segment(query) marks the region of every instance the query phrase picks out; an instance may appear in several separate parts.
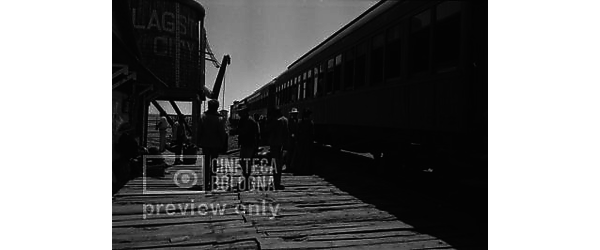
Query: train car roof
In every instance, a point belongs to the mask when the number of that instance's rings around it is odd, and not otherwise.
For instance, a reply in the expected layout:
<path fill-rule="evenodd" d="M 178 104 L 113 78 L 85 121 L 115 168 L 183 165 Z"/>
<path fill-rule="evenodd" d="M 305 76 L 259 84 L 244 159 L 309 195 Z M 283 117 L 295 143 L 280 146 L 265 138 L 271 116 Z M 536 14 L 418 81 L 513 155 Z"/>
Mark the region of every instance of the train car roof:
<path fill-rule="evenodd" d="M 268 84 L 263 85 L 258 89 L 253 92 L 245 98 L 242 100 L 253 101 L 261 94 L 261 92 L 267 88 L 271 85 L 274 84 L 277 78 L 276 78 L 266 83 Z"/>
<path fill-rule="evenodd" d="M 355 30 L 361 27 L 371 20 L 375 18 L 382 13 L 397 3 L 403 2 L 399 0 L 385 1 L 387 0 L 382 0 L 377 3 L 368 9 L 356 18 L 351 21 L 326 39 L 306 53 L 301 57 L 288 66 L 287 70 L 291 70 L 297 66 L 302 64 L 313 56 L 318 54 L 328 47 L 337 42 Z"/>

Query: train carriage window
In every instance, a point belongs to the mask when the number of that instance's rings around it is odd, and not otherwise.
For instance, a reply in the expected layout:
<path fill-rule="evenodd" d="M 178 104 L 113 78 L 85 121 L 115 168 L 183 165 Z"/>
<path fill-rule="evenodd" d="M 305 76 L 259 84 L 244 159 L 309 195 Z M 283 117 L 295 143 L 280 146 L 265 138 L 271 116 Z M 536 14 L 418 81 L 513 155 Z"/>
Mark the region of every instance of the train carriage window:
<path fill-rule="evenodd" d="M 306 95 L 306 83 L 308 75 L 308 72 L 304 72 L 303 76 L 302 77 L 302 100 L 306 100 L 307 96 Z"/>
<path fill-rule="evenodd" d="M 297 94 L 297 98 L 295 99 L 299 101 L 301 97 L 301 87 L 302 75 L 299 75 L 297 78 L 297 82 L 295 87 L 295 91 Z"/>
<path fill-rule="evenodd" d="M 299 82 L 298 76 L 297 75 L 294 79 L 294 81 L 292 87 L 292 94 L 291 92 L 293 100 L 296 101 L 297 99 L 297 86 Z"/>
<path fill-rule="evenodd" d="M 298 100 L 302 100 L 303 98 L 302 91 L 303 93 L 303 82 L 305 81 L 305 77 L 304 73 L 303 73 L 299 76 L 300 80 L 298 84 Z"/>
<path fill-rule="evenodd" d="M 349 88 L 353 87 L 354 73 L 354 52 L 355 51 L 351 50 L 345 53 L 345 54 L 344 73 L 344 81 L 343 85 L 345 89 L 349 89 Z"/>
<path fill-rule="evenodd" d="M 326 62 L 324 62 L 320 65 L 319 72 L 319 77 L 318 88 L 319 96 L 323 96 L 325 92 L 325 76 Z"/>
<path fill-rule="evenodd" d="M 356 53 L 355 70 L 355 87 L 359 88 L 365 85 L 366 71 L 366 54 L 368 46 L 369 45 L 365 42 L 357 47 Z"/>
<path fill-rule="evenodd" d="M 299 89 L 299 100 L 303 100 L 304 99 L 304 95 L 302 94 L 304 90 L 303 89 L 304 84 L 305 80 L 305 75 L 303 74 L 302 73 L 301 80 L 298 87 Z"/>
<path fill-rule="evenodd" d="M 293 79 L 290 79 L 287 85 L 286 90 L 286 97 L 287 101 L 286 104 L 292 103 L 291 102 L 291 98 L 292 100 L 291 96 L 290 91 L 291 93 L 291 88 L 293 81 Z"/>
<path fill-rule="evenodd" d="M 306 80 L 306 99 L 309 99 L 313 97 L 313 88 L 314 84 L 312 76 L 312 69 L 309 69 L 307 73 Z"/>
<path fill-rule="evenodd" d="M 301 98 L 299 99 L 303 100 L 306 99 L 306 80 L 307 74 L 308 73 L 304 72 L 302 78 L 302 85 L 300 86 L 301 88 L 301 94 L 300 92 Z"/>
<path fill-rule="evenodd" d="M 384 49 L 384 34 L 379 34 L 374 37 L 372 41 L 371 67 L 371 72 L 370 70 L 372 84 L 376 85 L 382 82 L 383 78 L 383 71 Z"/>
<path fill-rule="evenodd" d="M 400 76 L 401 66 L 400 64 L 401 60 L 401 54 L 400 56 L 401 51 L 400 46 L 401 46 L 400 39 L 400 25 L 398 24 L 389 29 L 387 33 L 386 42 L 385 65 L 385 69 L 386 79 L 394 78 Z"/>
<path fill-rule="evenodd" d="M 296 100 L 299 101 L 300 99 L 300 92 L 301 80 L 302 76 L 300 74 L 298 77 L 297 75 L 297 79 L 294 89 L 294 95 L 296 96 Z"/>
<path fill-rule="evenodd" d="M 295 77 L 293 82 L 292 83 L 290 90 L 290 94 L 292 102 L 293 104 L 297 99 L 297 94 L 296 90 L 297 82 L 297 77 Z"/>
<path fill-rule="evenodd" d="M 285 104 L 291 103 L 290 102 L 290 89 L 291 81 L 293 80 L 289 80 L 286 85 L 285 92 Z"/>
<path fill-rule="evenodd" d="M 339 91 L 340 89 L 341 78 L 342 66 L 342 55 L 340 54 L 335 57 L 334 76 L 333 91 Z"/>
<path fill-rule="evenodd" d="M 276 86 L 275 89 L 275 105 L 279 106 L 279 86 Z"/>
<path fill-rule="evenodd" d="M 288 84 L 286 93 L 287 97 L 287 102 L 288 104 L 292 102 L 292 97 L 291 90 L 293 85 L 293 81 L 295 80 L 291 79 Z"/>
<path fill-rule="evenodd" d="M 298 96 L 297 95 L 297 91 L 298 77 L 297 77 L 293 79 L 295 80 L 294 81 L 291 89 L 292 101 L 292 102 L 296 102 Z"/>
<path fill-rule="evenodd" d="M 313 71 L 314 73 L 314 77 L 313 82 L 314 80 L 313 95 L 315 97 L 317 97 L 318 92 L 318 85 L 319 77 L 318 72 L 319 72 L 317 67 L 315 67 Z"/>
<path fill-rule="evenodd" d="M 307 97 L 307 82 L 305 81 L 303 82 L 302 91 L 302 98 L 304 101 Z"/>
<path fill-rule="evenodd" d="M 289 80 L 285 82 L 283 86 L 282 93 L 281 93 L 284 106 L 287 102 L 287 85 L 289 81 Z"/>
<path fill-rule="evenodd" d="M 414 16 L 411 20 L 411 30 L 409 43 L 410 49 L 410 63 L 409 63 L 411 75 L 412 75 L 429 70 L 430 47 L 431 19 L 431 12 L 429 9 Z"/>
<path fill-rule="evenodd" d="M 328 60 L 327 66 L 326 85 L 325 93 L 329 93 L 332 91 L 333 87 L 334 73 L 333 75 L 334 69 L 334 58 Z"/>
<path fill-rule="evenodd" d="M 280 87 L 279 95 L 280 97 L 280 104 L 284 104 L 285 102 L 285 96 L 284 92 L 285 86 L 285 82 L 283 82 Z"/>
<path fill-rule="evenodd" d="M 301 92 L 302 82 L 302 78 L 303 77 L 299 76 L 299 79 L 296 86 L 296 90 L 295 90 L 297 94 L 297 100 L 300 101 L 301 99 Z"/>
<path fill-rule="evenodd" d="M 301 95 L 301 91 L 302 83 L 300 82 L 299 81 L 296 87 L 297 91 L 297 100 L 300 101 L 302 96 Z"/>
<path fill-rule="evenodd" d="M 434 27 L 435 31 L 434 36 L 434 50 L 435 66 L 438 73 L 455 69 L 458 64 L 460 49 L 461 18 L 460 9 L 461 2 L 457 1 L 448 1 L 438 5 L 436 9 L 436 22 Z"/>

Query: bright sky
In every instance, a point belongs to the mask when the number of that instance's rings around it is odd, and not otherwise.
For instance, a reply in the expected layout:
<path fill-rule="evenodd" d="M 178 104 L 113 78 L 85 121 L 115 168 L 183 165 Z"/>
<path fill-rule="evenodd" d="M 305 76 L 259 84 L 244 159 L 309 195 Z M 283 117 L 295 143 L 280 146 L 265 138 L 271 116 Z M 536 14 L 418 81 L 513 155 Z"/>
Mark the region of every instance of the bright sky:
<path fill-rule="evenodd" d="M 228 110 L 234 100 L 241 100 L 286 70 L 289 65 L 377 2 L 377 0 L 201 0 L 200 2 L 206 10 L 205 25 L 208 35 L 208 39 L 216 58 L 221 61 L 224 54 L 230 54 L 231 62 L 226 71 L 224 89 L 222 86 L 219 101 L 222 102 L 223 90 L 225 91 L 225 107 L 220 107 Z M 207 60 L 205 81 L 208 88 L 212 89 L 218 70 Z M 177 103 L 183 114 L 191 114 L 191 103 Z M 169 113 L 175 113 L 167 102 L 158 102 Z M 159 113 L 151 104 L 150 113 Z"/>

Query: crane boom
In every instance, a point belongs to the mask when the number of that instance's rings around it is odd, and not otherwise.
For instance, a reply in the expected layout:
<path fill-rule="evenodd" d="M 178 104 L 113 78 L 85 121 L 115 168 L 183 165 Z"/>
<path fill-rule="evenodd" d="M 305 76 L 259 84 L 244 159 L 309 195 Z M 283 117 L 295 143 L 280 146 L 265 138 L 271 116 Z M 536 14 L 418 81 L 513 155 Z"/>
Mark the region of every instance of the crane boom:
<path fill-rule="evenodd" d="M 211 99 L 218 99 L 218 97 L 223 81 L 225 73 L 228 64 L 229 65 L 231 61 L 231 60 L 229 55 L 224 55 L 222 62 L 219 68 L 219 71 L 216 78 L 214 86 L 212 91 L 205 86 L 204 85 L 203 92 L 203 96 L 204 96 Z"/>
<path fill-rule="evenodd" d="M 230 64 L 230 60 L 231 60 L 229 55 L 224 55 L 218 72 L 212 92 L 210 96 L 211 99 L 218 99 L 219 94 L 223 81 L 223 80 L 227 66 L 228 65 Z"/>

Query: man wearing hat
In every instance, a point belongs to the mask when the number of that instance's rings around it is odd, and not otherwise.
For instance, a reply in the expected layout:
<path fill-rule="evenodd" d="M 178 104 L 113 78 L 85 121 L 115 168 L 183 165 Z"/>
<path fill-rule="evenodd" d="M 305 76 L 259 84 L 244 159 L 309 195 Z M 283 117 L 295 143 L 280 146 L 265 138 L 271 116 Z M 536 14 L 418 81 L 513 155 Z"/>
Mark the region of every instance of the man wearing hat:
<path fill-rule="evenodd" d="M 248 108 L 244 106 L 239 110 L 240 118 L 238 129 L 238 143 L 240 147 L 240 151 L 241 165 L 243 169 L 244 178 L 246 182 L 245 188 L 249 188 L 249 178 L 251 170 L 251 165 L 248 163 L 252 162 L 252 158 L 255 154 L 258 147 L 260 133 L 260 129 L 257 122 L 253 118 L 249 116 Z"/>
<path fill-rule="evenodd" d="M 273 111 L 269 111 L 268 115 L 270 118 L 269 132 L 270 130 L 269 144 L 271 156 L 275 161 L 274 179 L 274 183 L 275 189 L 280 190 L 284 189 L 284 187 L 281 183 L 281 175 L 282 167 L 284 163 L 282 157 L 283 148 L 289 146 L 289 124 L 288 119 L 284 116 L 279 108 L 275 108 Z"/>
<path fill-rule="evenodd" d="M 213 179 L 213 171 L 217 169 L 212 167 L 213 162 L 212 159 L 216 159 L 223 150 L 224 146 L 227 145 L 227 134 L 225 128 L 224 118 L 218 113 L 219 103 L 217 100 L 212 99 L 208 101 L 208 110 L 201 115 L 199 129 L 198 127 L 199 144 L 202 149 L 202 152 L 204 156 L 204 190 L 208 191 L 212 190 Z"/>

